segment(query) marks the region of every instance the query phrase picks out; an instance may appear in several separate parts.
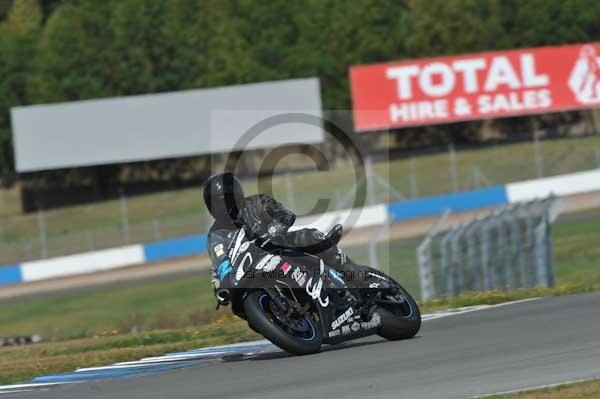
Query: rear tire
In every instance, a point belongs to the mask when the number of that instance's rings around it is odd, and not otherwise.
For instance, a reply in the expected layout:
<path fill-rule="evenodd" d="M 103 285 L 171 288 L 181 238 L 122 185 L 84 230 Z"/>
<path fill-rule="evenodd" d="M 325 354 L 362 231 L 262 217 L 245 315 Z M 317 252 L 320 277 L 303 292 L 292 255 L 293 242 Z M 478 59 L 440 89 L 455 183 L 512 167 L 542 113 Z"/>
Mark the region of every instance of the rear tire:
<path fill-rule="evenodd" d="M 408 292 L 403 287 L 396 283 L 397 288 L 405 299 L 405 303 L 406 307 L 403 312 L 394 311 L 381 306 L 376 309 L 381 318 L 381 325 L 377 334 L 389 340 L 400 340 L 412 338 L 418 333 L 421 325 L 421 316 L 419 308 L 416 302 Z"/>
<path fill-rule="evenodd" d="M 263 291 L 255 291 L 247 296 L 244 302 L 244 307 L 248 323 L 251 328 L 258 332 L 275 345 L 292 354 L 301 355 L 316 353 L 320 350 L 322 343 L 322 333 L 319 325 L 312 316 L 306 315 L 305 317 L 310 329 L 307 337 L 301 337 L 293 335 L 278 324 L 278 321 L 269 309 L 271 298 Z"/>

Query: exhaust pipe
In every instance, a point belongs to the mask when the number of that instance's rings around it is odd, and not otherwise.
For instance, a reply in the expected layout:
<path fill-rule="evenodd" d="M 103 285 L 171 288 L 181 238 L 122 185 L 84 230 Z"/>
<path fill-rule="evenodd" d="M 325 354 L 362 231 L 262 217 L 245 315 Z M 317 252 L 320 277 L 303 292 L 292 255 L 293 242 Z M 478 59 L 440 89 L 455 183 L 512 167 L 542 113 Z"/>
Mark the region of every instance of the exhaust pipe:
<path fill-rule="evenodd" d="M 231 300 L 231 294 L 229 289 L 220 289 L 216 291 L 216 296 L 217 298 L 219 303 L 224 304 L 228 304 Z"/>

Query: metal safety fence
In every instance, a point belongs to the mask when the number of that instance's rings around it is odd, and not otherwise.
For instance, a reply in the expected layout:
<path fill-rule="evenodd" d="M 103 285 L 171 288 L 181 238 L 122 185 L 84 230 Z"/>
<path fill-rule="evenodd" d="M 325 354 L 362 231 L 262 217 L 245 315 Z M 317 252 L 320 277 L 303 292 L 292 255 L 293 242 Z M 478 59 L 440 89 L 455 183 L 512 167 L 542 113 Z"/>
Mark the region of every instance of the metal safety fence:
<path fill-rule="evenodd" d="M 0 192 L 0 265 L 72 254 L 130 244 L 148 242 L 204 232 L 209 222 L 201 200 L 201 187 L 130 197 L 125 193 L 120 199 L 58 209 L 43 209 L 26 215 L 19 212 L 18 195 L 13 195 L 4 200 Z M 600 135 L 555 140 L 537 140 L 512 144 L 481 147 L 462 147 L 450 145 L 446 148 L 417 152 L 395 159 L 374 158 L 371 172 L 365 173 L 367 180 L 374 183 L 367 186 L 368 203 L 387 203 L 408 199 L 426 198 L 430 196 L 493 187 L 507 183 L 600 168 Z M 353 205 L 353 190 L 360 182 L 355 181 L 356 176 L 349 163 L 340 161 L 328 171 L 299 170 L 295 172 L 283 173 L 272 178 L 272 186 L 275 197 L 300 215 L 311 212 L 318 198 L 329 199 L 334 209 L 344 209 Z M 243 182 L 248 194 L 255 193 L 258 187 L 253 178 Z"/>
<path fill-rule="evenodd" d="M 546 199 L 499 208 L 487 217 L 474 219 L 468 223 L 461 224 L 441 233 L 434 227 L 417 248 L 417 259 L 422 298 L 426 300 L 439 296 L 456 296 L 467 291 L 509 290 L 519 288 L 538 286 L 554 286 L 554 276 L 551 227 L 563 208 L 562 202 L 552 197 Z"/>

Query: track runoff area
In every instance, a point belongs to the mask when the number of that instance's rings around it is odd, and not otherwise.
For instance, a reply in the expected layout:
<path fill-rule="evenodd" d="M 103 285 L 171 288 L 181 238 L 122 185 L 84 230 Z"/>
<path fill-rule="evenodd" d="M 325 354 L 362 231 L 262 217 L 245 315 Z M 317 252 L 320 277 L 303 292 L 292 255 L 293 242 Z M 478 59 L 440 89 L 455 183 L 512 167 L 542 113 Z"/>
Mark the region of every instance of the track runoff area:
<path fill-rule="evenodd" d="M 421 332 L 416 338 L 406 341 L 388 342 L 375 336 L 330 347 L 324 347 L 323 353 L 309 356 L 289 356 L 266 340 L 205 348 L 100 367 L 80 369 L 73 372 L 39 377 L 28 383 L 0 387 L 0 397 L 71 398 L 163 397 L 196 398 L 200 392 L 221 397 L 315 397 L 322 395 L 337 397 L 366 397 L 368 393 L 377 397 L 396 398 L 400 395 L 412 398 L 469 398 L 600 377 L 600 301 L 600 293 L 560 297 L 538 298 L 496 305 L 484 305 L 426 314 Z"/>

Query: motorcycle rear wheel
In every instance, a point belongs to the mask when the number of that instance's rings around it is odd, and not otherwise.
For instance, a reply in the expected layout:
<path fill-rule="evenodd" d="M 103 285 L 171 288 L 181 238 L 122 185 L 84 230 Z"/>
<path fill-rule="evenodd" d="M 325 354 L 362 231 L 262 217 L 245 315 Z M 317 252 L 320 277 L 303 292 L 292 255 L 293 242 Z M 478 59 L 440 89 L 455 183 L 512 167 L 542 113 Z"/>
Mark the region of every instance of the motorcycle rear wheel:
<path fill-rule="evenodd" d="M 312 315 L 307 314 L 291 323 L 286 323 L 281 320 L 276 308 L 271 308 L 277 305 L 272 303 L 271 298 L 263 291 L 256 291 L 249 294 L 244 301 L 244 308 L 247 320 L 251 328 L 258 332 L 271 342 L 289 353 L 297 355 L 305 355 L 319 352 L 321 348 L 323 338 L 321 329 L 319 324 Z M 307 330 L 303 333 L 300 328 L 293 330 L 297 326 L 306 326 Z"/>

